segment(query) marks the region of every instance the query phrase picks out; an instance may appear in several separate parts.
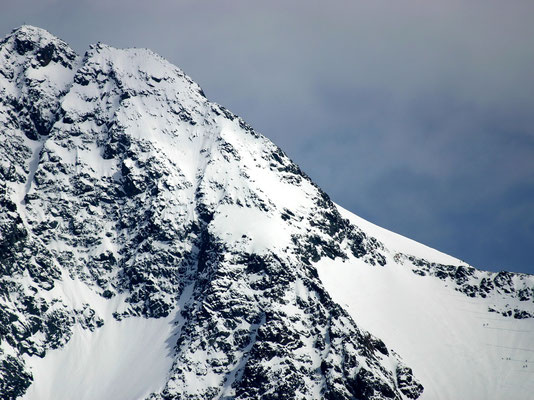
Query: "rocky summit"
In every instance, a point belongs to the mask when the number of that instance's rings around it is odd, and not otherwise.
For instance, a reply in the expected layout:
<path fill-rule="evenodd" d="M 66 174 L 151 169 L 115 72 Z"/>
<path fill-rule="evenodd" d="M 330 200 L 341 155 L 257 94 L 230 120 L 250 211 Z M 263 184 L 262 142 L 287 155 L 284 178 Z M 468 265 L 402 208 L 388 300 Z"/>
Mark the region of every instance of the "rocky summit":
<path fill-rule="evenodd" d="M 529 371 L 534 373 L 534 280 L 531 275 L 486 272 L 373 225 L 337 206 L 283 151 L 227 109 L 208 100 L 199 86 L 178 68 L 146 49 L 117 49 L 101 44 L 92 45 L 82 57 L 46 30 L 24 25 L 0 41 L 0 397 L 4 399 L 166 400 L 175 399 L 425 399 L 493 398 L 507 392 L 511 399 L 525 399 Z"/>

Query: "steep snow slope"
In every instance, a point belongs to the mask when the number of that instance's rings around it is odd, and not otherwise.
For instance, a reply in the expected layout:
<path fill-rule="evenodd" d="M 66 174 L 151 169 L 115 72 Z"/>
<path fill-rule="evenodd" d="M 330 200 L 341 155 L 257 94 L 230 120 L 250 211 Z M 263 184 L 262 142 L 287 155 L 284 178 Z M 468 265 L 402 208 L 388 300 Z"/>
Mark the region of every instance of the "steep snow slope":
<path fill-rule="evenodd" d="M 160 390 L 164 387 L 172 363 L 175 323 L 179 317 L 176 313 L 147 324 L 145 319 L 132 318 L 119 322 L 112 318 L 112 312 L 122 299 L 115 297 L 112 301 L 107 301 L 92 291 L 83 283 L 66 276 L 49 293 L 50 298 L 69 297 L 73 303 L 90 304 L 106 323 L 94 332 L 75 326 L 71 340 L 63 348 L 50 351 L 45 358 L 28 357 L 26 362 L 32 371 L 35 382 L 23 398 L 29 399 L 80 400 L 105 399 L 126 400 L 146 398 L 152 392 Z"/>
<path fill-rule="evenodd" d="M 512 288 L 532 288 L 534 284 L 533 276 L 515 275 L 515 285 L 494 290 L 482 297 L 479 292 L 472 297 L 458 290 L 462 288 L 452 274 L 442 280 L 430 275 L 421 276 L 413 272 L 419 270 L 408 260 L 398 255 L 401 250 L 431 262 L 466 266 L 461 261 L 371 224 L 340 208 L 341 214 L 384 243 L 387 262 L 384 267 L 374 267 L 354 258 L 347 260 L 322 260 L 316 264 L 322 281 L 335 300 L 341 304 L 361 326 L 383 339 L 410 364 L 426 389 L 420 399 L 507 399 L 526 400 L 531 398 L 534 388 L 534 318 L 518 318 L 488 311 L 488 309 L 520 309 L 534 314 L 534 305 L 531 299 L 511 298 Z M 498 274 L 474 271 L 472 284 L 488 277 L 499 282 Z"/>

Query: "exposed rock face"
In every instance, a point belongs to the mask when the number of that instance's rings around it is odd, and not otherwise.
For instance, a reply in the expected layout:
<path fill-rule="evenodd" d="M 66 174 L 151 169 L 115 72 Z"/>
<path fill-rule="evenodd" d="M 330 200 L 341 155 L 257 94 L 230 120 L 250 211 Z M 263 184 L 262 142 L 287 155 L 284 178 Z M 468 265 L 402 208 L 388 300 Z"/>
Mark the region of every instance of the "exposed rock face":
<path fill-rule="evenodd" d="M 330 199 L 277 147 L 223 107 L 208 101 L 199 87 L 180 70 L 146 49 L 118 50 L 98 43 L 80 58 L 64 43 L 41 29 L 25 26 L 15 31 L 0 43 L 0 305 L 0 392 L 5 399 L 21 397 L 32 382 L 32 372 L 24 365 L 30 357 L 45 357 L 50 349 L 61 348 L 71 339 L 74 327 L 96 332 L 107 322 L 90 303 L 81 303 L 55 290 L 64 279 L 78 279 L 103 299 L 121 298 L 113 315 L 115 319 L 166 317 L 179 306 L 180 314 L 173 351 L 174 362 L 165 387 L 150 399 L 209 399 L 213 398 L 264 399 L 320 398 L 333 399 L 416 399 L 423 389 L 407 366 L 381 340 L 361 331 L 351 317 L 329 297 L 312 263 L 322 258 L 347 258 L 349 254 L 377 266 L 385 264 L 382 244 L 342 218 Z"/>
<path fill-rule="evenodd" d="M 469 297 L 487 298 L 489 300 L 498 300 L 489 306 L 488 311 L 498 313 L 506 317 L 512 317 L 517 319 L 534 318 L 534 277 L 530 275 L 501 271 L 497 273 L 479 270 L 471 266 L 465 265 L 446 265 L 399 253 L 394 258 L 399 262 L 411 265 L 415 274 L 422 276 L 428 275 L 436 277 L 453 285 L 455 290 L 464 294 Z M 513 302 L 517 307 L 513 307 L 507 302 Z"/>

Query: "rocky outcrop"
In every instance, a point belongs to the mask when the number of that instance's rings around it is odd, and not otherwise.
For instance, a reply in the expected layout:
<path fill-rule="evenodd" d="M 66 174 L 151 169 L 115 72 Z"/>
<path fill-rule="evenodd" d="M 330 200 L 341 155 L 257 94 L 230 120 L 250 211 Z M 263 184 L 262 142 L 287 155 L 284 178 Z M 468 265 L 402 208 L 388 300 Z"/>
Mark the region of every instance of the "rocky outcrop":
<path fill-rule="evenodd" d="M 532 275 L 501 271 L 497 273 L 486 271 L 482 271 L 467 265 L 446 265 L 429 261 L 409 255 L 399 254 L 394 255 L 397 261 L 411 266 L 413 273 L 422 276 L 432 276 L 451 284 L 455 290 L 473 298 L 482 298 L 497 302 L 488 308 L 488 312 L 495 312 L 507 317 L 512 317 L 516 319 L 534 318 L 534 279 Z M 513 309 L 507 302 L 513 302 L 517 306 Z M 501 304 L 504 300 L 506 304 Z"/>

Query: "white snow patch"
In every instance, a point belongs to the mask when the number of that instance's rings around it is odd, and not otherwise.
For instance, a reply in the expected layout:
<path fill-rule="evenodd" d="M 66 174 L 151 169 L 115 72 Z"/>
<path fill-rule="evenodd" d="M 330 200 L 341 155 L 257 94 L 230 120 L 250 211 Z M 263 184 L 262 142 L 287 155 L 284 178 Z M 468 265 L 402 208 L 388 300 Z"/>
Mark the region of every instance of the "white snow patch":
<path fill-rule="evenodd" d="M 50 297 L 63 292 L 63 297 L 77 308 L 86 301 L 105 321 L 105 325 L 92 332 L 76 325 L 72 338 L 63 348 L 49 351 L 44 358 L 27 357 L 26 362 L 33 374 L 34 380 L 23 399 L 28 400 L 50 399 L 59 400 L 128 400 L 143 399 L 153 392 L 161 390 L 166 383 L 173 360 L 173 347 L 175 343 L 177 327 L 175 321 L 178 313 L 162 319 L 128 318 L 117 322 L 110 314 L 124 301 L 119 296 L 109 301 L 99 296 L 83 283 L 65 276 L 63 282 L 59 282 L 51 292 Z"/>
<path fill-rule="evenodd" d="M 284 248 L 290 243 L 290 233 L 281 219 L 274 221 L 272 216 L 265 212 L 256 208 L 241 207 L 237 207 L 230 205 L 223 205 L 219 207 L 214 219 L 210 225 L 211 231 L 226 242 L 237 242 L 250 240 L 247 246 L 247 251 L 252 252 L 261 253 Z"/>

